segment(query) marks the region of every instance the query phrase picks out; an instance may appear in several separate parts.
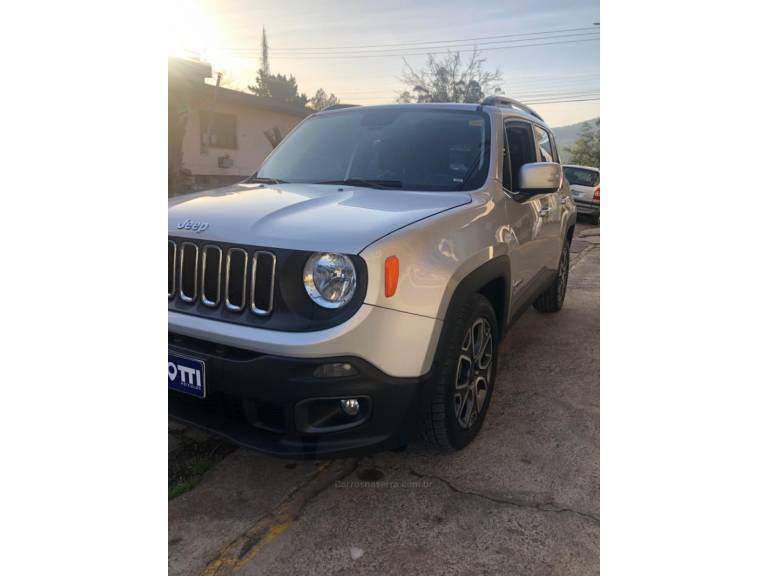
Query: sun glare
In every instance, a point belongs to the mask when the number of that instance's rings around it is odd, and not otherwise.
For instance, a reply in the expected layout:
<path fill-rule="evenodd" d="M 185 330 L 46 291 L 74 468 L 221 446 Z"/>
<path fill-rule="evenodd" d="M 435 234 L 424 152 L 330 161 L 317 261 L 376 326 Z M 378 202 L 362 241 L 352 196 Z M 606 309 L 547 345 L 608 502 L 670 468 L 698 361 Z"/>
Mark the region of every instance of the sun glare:
<path fill-rule="evenodd" d="M 186 56 L 192 54 L 203 55 L 211 50 L 215 45 L 216 39 L 214 13 L 210 11 L 208 3 L 201 0 L 168 0 L 168 43 L 167 48 L 168 56 Z"/>

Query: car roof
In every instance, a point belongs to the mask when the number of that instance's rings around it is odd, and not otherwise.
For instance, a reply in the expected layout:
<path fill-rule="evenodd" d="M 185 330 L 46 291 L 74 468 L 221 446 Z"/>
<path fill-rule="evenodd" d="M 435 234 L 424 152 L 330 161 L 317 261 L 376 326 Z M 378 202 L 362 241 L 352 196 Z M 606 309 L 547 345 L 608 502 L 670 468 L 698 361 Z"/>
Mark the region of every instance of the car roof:
<path fill-rule="evenodd" d="M 365 106 L 353 105 L 341 105 L 337 108 L 333 107 L 330 109 L 322 110 L 321 113 L 330 112 L 335 112 L 341 110 L 364 109 L 423 109 L 427 108 L 444 109 L 453 109 L 469 111 L 476 111 L 481 104 L 465 103 L 394 103 L 390 104 L 366 105 Z"/>
<path fill-rule="evenodd" d="M 544 124 L 542 120 L 521 110 L 504 106 L 486 105 L 479 103 L 414 103 L 406 104 L 400 103 L 398 104 L 386 104 L 361 106 L 351 105 L 340 105 L 331 109 L 321 110 L 318 114 L 334 113 L 347 111 L 357 109 L 420 109 L 455 110 L 470 111 L 474 112 L 482 110 L 493 111 L 497 113 L 502 113 L 506 116 L 514 116 L 526 119 L 535 123 Z"/>

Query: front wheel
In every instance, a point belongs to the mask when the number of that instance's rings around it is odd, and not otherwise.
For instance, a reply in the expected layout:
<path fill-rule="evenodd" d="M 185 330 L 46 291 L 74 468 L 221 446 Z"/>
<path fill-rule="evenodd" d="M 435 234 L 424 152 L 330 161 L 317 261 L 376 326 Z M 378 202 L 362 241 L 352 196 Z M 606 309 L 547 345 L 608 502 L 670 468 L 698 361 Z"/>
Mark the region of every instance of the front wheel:
<path fill-rule="evenodd" d="M 494 385 L 499 335 L 497 319 L 493 307 L 485 297 L 475 293 L 461 308 L 448 329 L 447 343 L 443 357 L 438 361 L 432 395 L 424 409 L 423 420 L 424 435 L 428 443 L 441 450 L 447 451 L 458 450 L 470 444 L 481 428 L 490 403 Z"/>
<path fill-rule="evenodd" d="M 551 285 L 537 298 L 533 305 L 539 312 L 550 313 L 557 312 L 562 308 L 565 298 L 568 280 L 570 261 L 570 244 L 567 240 L 563 246 L 559 263 L 557 274 Z"/>

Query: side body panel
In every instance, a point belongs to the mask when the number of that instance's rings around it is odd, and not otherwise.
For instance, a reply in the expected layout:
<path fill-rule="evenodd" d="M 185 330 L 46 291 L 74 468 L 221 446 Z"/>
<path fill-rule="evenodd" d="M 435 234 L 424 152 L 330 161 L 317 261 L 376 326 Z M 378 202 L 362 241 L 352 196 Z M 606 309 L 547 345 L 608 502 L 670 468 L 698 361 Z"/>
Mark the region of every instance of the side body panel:
<path fill-rule="evenodd" d="M 563 241 L 562 226 L 564 219 L 567 215 L 566 203 L 562 202 L 562 197 L 569 194 L 567 181 L 562 175 L 559 190 L 541 195 L 542 206 L 540 214 L 542 219 L 542 235 L 546 240 L 547 248 L 543 260 L 547 269 L 554 270 L 558 268 Z M 534 123 L 534 131 L 537 135 L 535 139 L 538 162 L 559 162 L 559 157 L 553 135 L 549 129 L 542 123 Z M 552 154 L 549 153 L 549 146 L 546 153 L 539 139 L 548 140 L 551 147 Z"/>
<path fill-rule="evenodd" d="M 510 249 L 518 252 L 519 267 L 513 268 L 511 277 L 513 283 L 512 300 L 516 300 L 517 295 L 531 290 L 531 283 L 537 283 L 545 268 L 552 266 L 552 226 L 547 213 L 551 212 L 552 202 L 548 194 L 539 194 L 532 196 L 523 196 L 504 188 L 503 168 L 498 175 L 511 231 L 514 236 Z M 501 119 L 506 130 L 507 123 L 517 126 L 526 125 L 533 139 L 533 121 L 508 114 Z M 499 145 L 500 152 L 504 148 L 503 133 Z M 538 154 L 534 152 L 533 161 L 539 160 Z"/>

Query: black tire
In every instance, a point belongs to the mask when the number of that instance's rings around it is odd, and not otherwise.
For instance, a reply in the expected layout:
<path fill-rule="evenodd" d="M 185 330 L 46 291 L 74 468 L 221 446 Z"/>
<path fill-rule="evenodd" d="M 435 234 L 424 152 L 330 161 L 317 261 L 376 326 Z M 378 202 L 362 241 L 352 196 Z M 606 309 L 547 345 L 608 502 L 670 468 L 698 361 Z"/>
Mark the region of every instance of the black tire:
<path fill-rule="evenodd" d="M 499 335 L 498 323 L 491 303 L 483 295 L 473 294 L 460 308 L 447 328 L 446 343 L 436 364 L 431 397 L 427 399 L 422 413 L 423 435 L 428 444 L 442 451 L 453 451 L 462 449 L 473 440 L 481 428 L 491 400 L 495 381 Z M 487 364 L 480 361 L 475 366 L 474 355 L 467 370 L 467 349 L 472 351 L 475 331 L 490 330 L 490 344 L 491 356 Z M 469 384 L 460 388 L 458 383 L 466 373 Z M 469 349 L 465 348 L 466 340 L 470 335 L 470 329 L 472 333 Z M 480 357 L 489 344 L 481 344 Z M 485 390 L 483 393 L 481 381 L 485 381 Z M 485 341 L 482 336 L 479 341 Z M 469 405 L 471 397 L 473 403 Z"/>
<path fill-rule="evenodd" d="M 558 312 L 562 308 L 565 298 L 569 273 L 570 259 L 570 242 L 566 241 L 562 249 L 557 274 L 551 285 L 543 292 L 539 296 L 534 302 L 533 306 L 539 311 L 545 313 L 551 313 Z"/>

